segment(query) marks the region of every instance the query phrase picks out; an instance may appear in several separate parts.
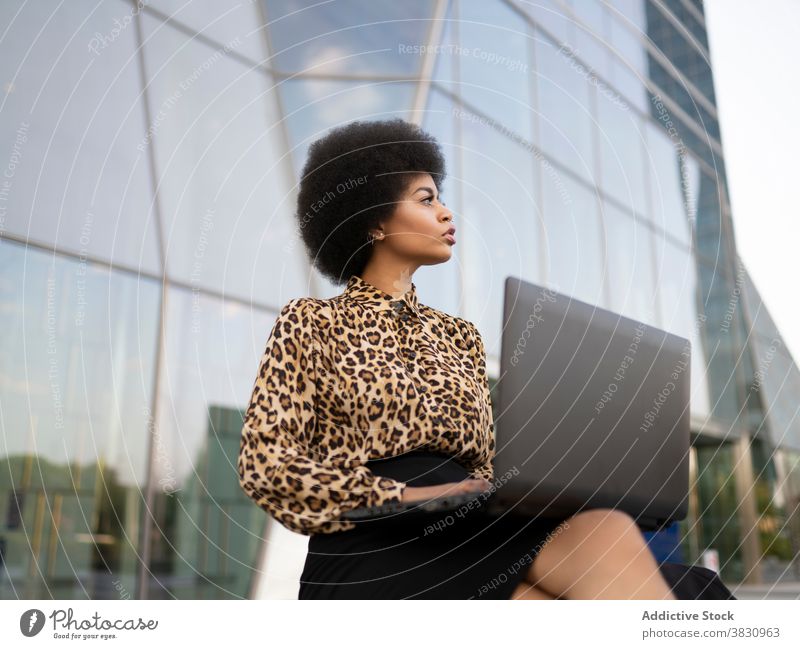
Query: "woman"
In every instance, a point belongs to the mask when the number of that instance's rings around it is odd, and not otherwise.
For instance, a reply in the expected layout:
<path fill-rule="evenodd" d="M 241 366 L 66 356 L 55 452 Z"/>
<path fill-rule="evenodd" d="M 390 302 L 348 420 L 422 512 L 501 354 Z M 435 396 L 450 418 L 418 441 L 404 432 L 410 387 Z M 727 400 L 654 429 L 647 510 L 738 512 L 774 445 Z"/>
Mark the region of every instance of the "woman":
<path fill-rule="evenodd" d="M 341 516 L 350 509 L 401 501 L 421 501 L 447 494 L 492 490 L 493 426 L 484 344 L 474 324 L 419 303 L 412 277 L 420 266 L 448 262 L 455 244 L 453 215 L 439 197 L 446 165 L 436 140 L 417 127 L 400 119 L 380 122 L 357 122 L 335 129 L 310 147 L 299 190 L 297 215 L 303 240 L 314 266 L 334 283 L 347 283 L 344 292 L 330 299 L 296 298 L 285 304 L 270 335 L 246 413 L 238 467 L 241 487 L 254 501 L 290 530 L 310 536 L 308 554 L 301 579 L 299 598 L 495 598 L 554 599 L 558 598 L 675 599 L 635 522 L 624 513 L 608 509 L 583 511 L 565 520 L 488 515 L 480 506 L 443 514 L 413 512 L 355 524 Z"/>

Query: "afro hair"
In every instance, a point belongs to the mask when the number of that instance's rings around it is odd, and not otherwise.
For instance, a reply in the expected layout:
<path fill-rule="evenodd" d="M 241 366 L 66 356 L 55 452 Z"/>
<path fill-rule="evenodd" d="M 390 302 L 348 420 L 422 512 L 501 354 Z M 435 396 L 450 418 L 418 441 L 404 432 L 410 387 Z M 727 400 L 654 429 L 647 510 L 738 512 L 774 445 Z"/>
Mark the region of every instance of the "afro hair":
<path fill-rule="evenodd" d="M 396 205 L 415 175 L 430 173 L 439 191 L 446 174 L 444 157 L 436 139 L 411 122 L 397 118 L 383 121 L 355 121 L 333 129 L 310 145 L 301 177 L 296 214 L 301 237 L 312 264 L 324 276 L 337 285 L 345 283 L 352 274 L 360 275 L 368 262 L 373 251 L 368 232 L 394 213 Z"/>

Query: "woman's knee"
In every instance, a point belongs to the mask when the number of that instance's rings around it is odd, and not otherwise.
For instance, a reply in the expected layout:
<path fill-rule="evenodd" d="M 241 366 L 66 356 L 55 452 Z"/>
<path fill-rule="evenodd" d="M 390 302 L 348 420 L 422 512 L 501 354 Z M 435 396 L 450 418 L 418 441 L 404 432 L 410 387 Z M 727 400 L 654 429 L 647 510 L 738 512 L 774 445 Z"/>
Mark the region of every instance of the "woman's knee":
<path fill-rule="evenodd" d="M 551 600 L 555 599 L 552 595 L 542 590 L 523 580 L 516 587 L 511 595 L 511 599 L 538 600 Z"/>
<path fill-rule="evenodd" d="M 616 509 L 598 508 L 580 512 L 567 519 L 574 536 L 579 536 L 595 545 L 599 543 L 625 543 L 631 541 L 638 543 L 645 541 L 641 531 L 633 518 L 627 513 Z"/>
<path fill-rule="evenodd" d="M 619 510 L 598 508 L 579 512 L 566 520 L 565 531 L 545 545 L 534 561 L 529 573 L 532 583 L 536 583 L 560 566 L 569 565 L 581 571 L 585 570 L 587 564 L 593 564 L 600 560 L 608 567 L 617 558 L 629 562 L 633 551 L 645 545 L 644 539 L 636 523 L 630 515 Z"/>

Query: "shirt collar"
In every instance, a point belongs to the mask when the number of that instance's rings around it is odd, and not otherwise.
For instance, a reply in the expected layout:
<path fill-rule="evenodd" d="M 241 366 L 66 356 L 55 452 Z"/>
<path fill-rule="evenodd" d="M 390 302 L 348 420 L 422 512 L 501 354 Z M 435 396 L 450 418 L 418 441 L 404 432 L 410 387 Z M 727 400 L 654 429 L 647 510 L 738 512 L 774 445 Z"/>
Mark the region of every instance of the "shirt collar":
<path fill-rule="evenodd" d="M 386 310 L 399 314 L 405 307 L 418 317 L 420 308 L 415 285 L 412 281 L 411 286 L 404 294 L 399 291 L 393 294 L 387 293 L 364 280 L 360 276 L 353 274 L 349 278 L 342 296 L 359 303 L 368 308 L 381 311 Z"/>

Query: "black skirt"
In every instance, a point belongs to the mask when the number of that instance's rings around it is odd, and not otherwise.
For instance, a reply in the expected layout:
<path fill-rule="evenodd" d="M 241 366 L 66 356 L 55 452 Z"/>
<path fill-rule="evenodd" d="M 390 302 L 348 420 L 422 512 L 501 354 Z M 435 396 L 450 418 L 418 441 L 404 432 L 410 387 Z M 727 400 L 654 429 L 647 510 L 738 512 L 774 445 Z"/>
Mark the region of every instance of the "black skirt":
<path fill-rule="evenodd" d="M 356 523 L 354 529 L 332 533 L 312 535 L 309 540 L 308 553 L 300 581 L 299 599 L 509 599 L 535 557 L 544 546 L 550 534 L 557 535 L 562 519 L 521 517 L 512 514 L 490 515 L 482 506 L 462 507 L 450 512 L 424 513 L 416 511 Z M 469 477 L 467 470 L 452 458 L 436 453 L 417 451 L 397 457 L 371 461 L 366 464 L 375 474 L 406 482 L 409 486 L 418 487 L 459 481 Z"/>

